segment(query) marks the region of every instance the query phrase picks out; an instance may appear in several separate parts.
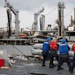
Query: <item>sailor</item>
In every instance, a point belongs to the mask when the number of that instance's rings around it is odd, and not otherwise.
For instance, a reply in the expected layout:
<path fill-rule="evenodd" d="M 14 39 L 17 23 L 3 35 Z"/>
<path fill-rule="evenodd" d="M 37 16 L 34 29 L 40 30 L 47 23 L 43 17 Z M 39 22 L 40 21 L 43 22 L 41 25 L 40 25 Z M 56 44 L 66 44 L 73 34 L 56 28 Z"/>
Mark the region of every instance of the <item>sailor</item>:
<path fill-rule="evenodd" d="M 42 50 L 43 59 L 42 66 L 44 67 L 45 65 L 46 67 L 45 62 L 48 56 L 49 50 L 49 46 L 51 38 L 47 38 L 45 42 L 44 41 L 42 49 L 43 51 Z"/>
<path fill-rule="evenodd" d="M 69 72 L 71 69 L 71 61 L 69 56 L 69 52 L 70 48 L 66 42 L 66 41 L 67 40 L 63 39 L 60 41 L 62 42 L 59 46 L 59 58 L 57 70 L 58 71 L 62 69 L 65 69 L 61 67 L 64 61 L 66 62 L 69 68 Z"/>
<path fill-rule="evenodd" d="M 49 68 L 52 68 L 56 66 L 53 64 L 54 58 L 55 57 L 58 62 L 58 49 L 59 45 L 56 40 L 52 40 L 50 43 L 50 59 Z"/>
<path fill-rule="evenodd" d="M 72 49 L 74 52 L 74 54 L 72 64 L 71 69 L 71 73 L 73 73 L 75 65 L 75 42 L 72 47 Z"/>

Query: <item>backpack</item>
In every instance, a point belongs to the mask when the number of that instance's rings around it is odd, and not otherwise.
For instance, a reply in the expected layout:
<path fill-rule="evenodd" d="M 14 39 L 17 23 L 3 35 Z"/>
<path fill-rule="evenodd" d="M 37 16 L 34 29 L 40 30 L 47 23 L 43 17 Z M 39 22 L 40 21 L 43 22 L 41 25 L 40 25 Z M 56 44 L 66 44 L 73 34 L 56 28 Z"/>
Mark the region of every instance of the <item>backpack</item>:
<path fill-rule="evenodd" d="M 57 42 L 55 41 L 51 41 L 50 44 L 50 50 L 58 50 Z"/>

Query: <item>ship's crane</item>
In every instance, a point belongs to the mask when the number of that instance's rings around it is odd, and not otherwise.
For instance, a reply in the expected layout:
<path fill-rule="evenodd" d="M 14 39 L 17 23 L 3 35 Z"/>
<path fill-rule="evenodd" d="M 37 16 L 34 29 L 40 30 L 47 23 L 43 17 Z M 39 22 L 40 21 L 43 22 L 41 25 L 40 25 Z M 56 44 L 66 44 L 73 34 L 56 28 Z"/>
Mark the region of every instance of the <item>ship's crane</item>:
<path fill-rule="evenodd" d="M 34 14 L 34 22 L 32 28 L 32 30 L 37 31 L 38 31 L 38 17 L 44 10 L 44 6 L 42 9 L 35 13 Z"/>
<path fill-rule="evenodd" d="M 12 12 L 15 16 L 15 35 L 18 36 L 19 32 L 19 11 L 14 9 L 7 0 L 5 0 L 5 8 L 6 6 L 8 10 L 9 8 L 11 12 L 12 10 Z"/>
<path fill-rule="evenodd" d="M 58 35 L 60 36 L 64 36 L 64 11 L 65 7 L 64 3 L 59 2 L 58 5 L 58 13 L 59 17 L 58 26 Z"/>
<path fill-rule="evenodd" d="M 10 38 L 11 34 L 11 24 L 12 16 L 10 10 L 11 9 L 7 9 L 7 15 L 8 23 L 7 30 L 8 34 L 8 38 Z"/>
<path fill-rule="evenodd" d="M 44 30 L 45 24 L 45 15 L 41 14 L 40 18 L 39 22 L 40 20 L 40 30 Z"/>

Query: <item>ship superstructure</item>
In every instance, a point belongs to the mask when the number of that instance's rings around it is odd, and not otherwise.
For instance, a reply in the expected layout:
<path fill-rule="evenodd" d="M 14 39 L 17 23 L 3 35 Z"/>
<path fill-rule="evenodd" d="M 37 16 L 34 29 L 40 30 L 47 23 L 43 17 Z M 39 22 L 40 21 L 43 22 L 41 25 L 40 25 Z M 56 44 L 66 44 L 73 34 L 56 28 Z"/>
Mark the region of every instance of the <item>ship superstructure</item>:
<path fill-rule="evenodd" d="M 70 36 L 75 36 L 75 6 L 74 9 L 74 20 L 72 15 L 71 17 L 71 20 L 70 25 L 66 28 L 68 28 L 68 31 L 66 31 L 66 34 Z"/>

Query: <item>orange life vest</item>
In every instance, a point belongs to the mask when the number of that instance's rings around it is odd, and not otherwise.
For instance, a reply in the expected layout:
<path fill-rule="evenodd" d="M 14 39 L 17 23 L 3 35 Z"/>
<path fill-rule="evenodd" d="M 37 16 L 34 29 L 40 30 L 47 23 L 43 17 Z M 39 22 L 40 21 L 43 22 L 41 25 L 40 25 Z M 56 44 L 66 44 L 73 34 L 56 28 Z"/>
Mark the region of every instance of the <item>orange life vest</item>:
<path fill-rule="evenodd" d="M 51 41 L 50 44 L 50 50 L 58 50 L 57 42 L 55 41 Z"/>
<path fill-rule="evenodd" d="M 73 50 L 75 53 L 75 44 L 73 44 Z"/>

